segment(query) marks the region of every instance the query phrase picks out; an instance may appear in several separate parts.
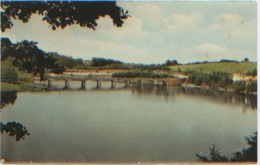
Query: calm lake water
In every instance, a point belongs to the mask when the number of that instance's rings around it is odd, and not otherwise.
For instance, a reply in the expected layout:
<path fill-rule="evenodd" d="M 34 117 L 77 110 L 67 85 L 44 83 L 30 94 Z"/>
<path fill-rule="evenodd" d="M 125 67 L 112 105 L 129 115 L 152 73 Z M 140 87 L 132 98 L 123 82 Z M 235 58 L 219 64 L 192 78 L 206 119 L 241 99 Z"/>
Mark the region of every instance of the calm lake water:
<path fill-rule="evenodd" d="M 243 136 L 248 136 L 257 130 L 257 101 L 256 96 L 229 93 L 206 90 L 177 87 L 132 86 L 126 89 L 119 83 L 115 89 L 110 89 L 110 83 L 102 83 L 101 89 L 95 89 L 95 83 L 87 82 L 86 90 L 77 90 L 80 86 L 80 82 L 71 82 L 70 86 L 73 90 L 48 91 L 36 93 L 18 93 L 14 105 L 10 104 L 1 109 L 1 118 L 3 123 L 14 121 L 19 122 L 28 129 L 30 135 L 26 135 L 24 140 L 16 141 L 15 138 L 5 133 L 1 135 L 1 157 L 10 162 L 111 162 L 183 162 L 197 162 L 196 153 L 208 153 L 208 148 L 213 144 L 225 154 L 230 154 L 234 151 L 247 146 Z M 57 82 L 53 84 L 54 88 L 62 88 L 63 82 Z"/>

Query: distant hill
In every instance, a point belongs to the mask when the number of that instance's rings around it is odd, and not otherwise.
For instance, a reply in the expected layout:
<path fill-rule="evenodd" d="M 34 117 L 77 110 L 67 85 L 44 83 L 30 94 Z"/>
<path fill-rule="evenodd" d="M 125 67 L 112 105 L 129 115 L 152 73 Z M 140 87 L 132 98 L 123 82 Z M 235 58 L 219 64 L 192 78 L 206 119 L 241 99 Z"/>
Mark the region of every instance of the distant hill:
<path fill-rule="evenodd" d="M 210 62 L 206 63 L 190 64 L 181 65 L 171 66 L 170 67 L 173 71 L 177 71 L 179 70 L 183 72 L 188 71 L 198 71 L 208 73 L 210 73 L 214 71 L 218 71 L 232 73 L 246 73 L 249 71 L 251 71 L 257 68 L 257 63 L 249 62 L 236 62 L 232 61 L 226 62 L 228 61 L 224 61 L 220 62 Z"/>

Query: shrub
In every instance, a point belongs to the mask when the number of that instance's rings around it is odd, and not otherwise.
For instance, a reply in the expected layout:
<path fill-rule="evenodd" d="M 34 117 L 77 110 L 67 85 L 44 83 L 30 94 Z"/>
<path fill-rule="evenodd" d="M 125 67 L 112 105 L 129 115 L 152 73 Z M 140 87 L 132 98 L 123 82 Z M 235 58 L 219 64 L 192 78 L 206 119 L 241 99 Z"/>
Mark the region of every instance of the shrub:
<path fill-rule="evenodd" d="M 238 92 L 239 91 L 245 91 L 247 87 L 246 86 L 246 82 L 244 81 L 239 81 L 234 83 L 233 82 L 232 87 L 233 89 Z"/>
<path fill-rule="evenodd" d="M 148 72 L 117 72 L 119 73 L 114 73 L 113 72 L 112 77 L 127 78 L 165 78 L 172 77 L 174 76 L 164 73 L 163 74 Z"/>
<path fill-rule="evenodd" d="M 10 68 L 5 67 L 7 68 L 2 68 L 1 71 L 1 81 L 4 82 L 13 83 L 17 83 L 18 81 L 18 74 L 15 69 L 16 68 L 8 67 Z"/>
<path fill-rule="evenodd" d="M 257 91 L 257 81 L 252 81 L 248 83 L 246 87 L 247 90 L 250 91 Z"/>
<path fill-rule="evenodd" d="M 232 78 L 230 74 L 226 72 L 213 72 L 209 74 L 208 73 L 198 72 L 190 72 L 187 80 L 188 82 L 193 83 L 196 85 L 202 85 L 200 84 L 204 83 L 211 87 L 224 87 L 232 84 L 233 82 Z"/>

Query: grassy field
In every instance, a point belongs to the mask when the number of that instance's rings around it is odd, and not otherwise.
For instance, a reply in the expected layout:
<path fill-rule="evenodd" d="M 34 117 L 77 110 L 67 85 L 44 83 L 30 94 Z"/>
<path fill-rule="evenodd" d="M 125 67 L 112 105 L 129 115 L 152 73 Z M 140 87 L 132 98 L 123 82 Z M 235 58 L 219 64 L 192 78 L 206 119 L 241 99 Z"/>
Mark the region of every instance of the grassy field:
<path fill-rule="evenodd" d="M 19 89 L 19 85 L 17 84 L 13 84 L 9 83 L 1 82 L 1 91 L 18 91 Z"/>
<path fill-rule="evenodd" d="M 237 73 L 235 72 L 241 73 L 245 73 L 250 70 L 251 71 L 256 68 L 257 68 L 257 63 L 243 62 L 235 63 L 237 62 L 226 62 L 228 63 L 223 62 L 221 63 L 215 63 L 197 64 L 185 65 L 173 66 L 169 67 L 174 71 L 177 71 L 179 67 L 181 71 L 198 71 L 210 73 L 214 71 L 218 71 L 232 73 Z"/>
<path fill-rule="evenodd" d="M 18 74 L 18 78 L 25 77 L 32 77 L 32 74 L 30 73 L 25 72 L 21 71 L 19 71 L 16 67 L 12 66 L 12 64 L 11 59 L 8 59 L 4 61 L 1 61 L 1 68 L 15 68 Z"/>

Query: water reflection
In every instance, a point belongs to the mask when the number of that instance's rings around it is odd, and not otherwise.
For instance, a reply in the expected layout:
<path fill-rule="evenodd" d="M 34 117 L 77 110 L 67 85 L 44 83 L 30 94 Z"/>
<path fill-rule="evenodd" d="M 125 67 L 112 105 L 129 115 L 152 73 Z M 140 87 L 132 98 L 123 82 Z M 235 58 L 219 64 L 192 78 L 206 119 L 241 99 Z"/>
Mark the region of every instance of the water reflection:
<path fill-rule="evenodd" d="M 244 111 L 248 108 L 252 110 L 257 110 L 257 96 L 253 95 L 240 94 L 232 92 L 226 92 L 217 90 L 207 89 L 194 88 L 175 86 L 176 87 L 155 86 L 137 86 L 133 88 L 131 88 L 131 90 L 134 94 L 143 95 L 149 95 L 153 94 L 157 96 L 173 97 L 184 95 L 203 99 L 208 100 L 214 102 L 225 104 L 234 104 L 234 105 L 238 104 L 242 104 L 243 106 L 243 111 Z"/>
<path fill-rule="evenodd" d="M 31 134 L 28 133 L 28 129 L 25 128 L 27 127 L 24 127 L 21 123 L 13 121 L 14 122 L 9 122 L 5 124 L 4 125 L 1 121 L 0 125 L 1 127 L 1 131 L 2 135 L 4 133 L 8 133 L 9 136 L 14 136 L 17 142 L 18 141 L 21 139 L 25 140 L 24 136 L 29 135 Z"/>
<path fill-rule="evenodd" d="M 25 139 L 24 136 L 29 135 L 31 135 L 28 133 L 28 129 L 22 125 L 22 124 L 18 122 L 12 121 L 13 122 L 9 122 L 5 124 L 4 125 L 1 121 L 0 124 L 1 130 L 1 134 L 6 133 L 10 136 L 11 136 L 15 137 L 16 141 L 19 141 L 21 139 Z M 10 104 L 14 104 L 17 98 L 17 92 L 15 91 L 9 91 L 7 92 L 1 92 L 1 109 L 5 107 Z"/>
<path fill-rule="evenodd" d="M 7 92 L 1 92 L 1 101 L 0 99 L 1 103 L 1 108 L 3 108 L 9 104 L 12 104 L 12 106 L 15 102 L 17 98 L 17 92 L 15 91 L 11 91 Z"/>

